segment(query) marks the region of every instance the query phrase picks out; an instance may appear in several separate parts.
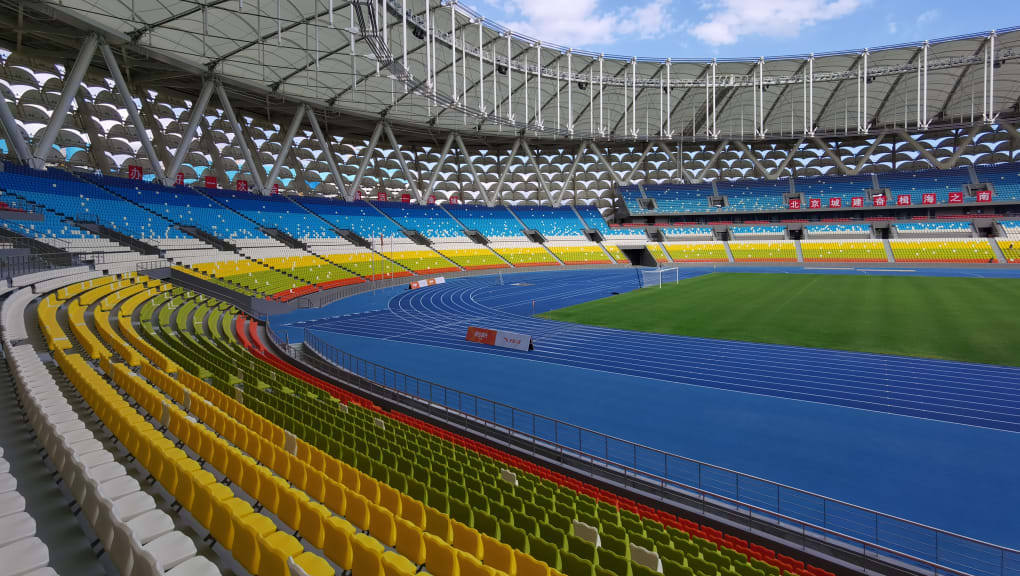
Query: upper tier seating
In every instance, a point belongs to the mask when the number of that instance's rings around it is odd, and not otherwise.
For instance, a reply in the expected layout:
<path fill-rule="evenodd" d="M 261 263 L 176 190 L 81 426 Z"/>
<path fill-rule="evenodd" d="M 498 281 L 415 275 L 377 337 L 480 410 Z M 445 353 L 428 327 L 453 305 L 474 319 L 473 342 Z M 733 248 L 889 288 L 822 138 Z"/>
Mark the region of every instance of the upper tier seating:
<path fill-rule="evenodd" d="M 752 225 L 748 226 L 730 226 L 729 231 L 734 238 L 785 238 L 786 234 L 786 227 L 782 225 Z"/>
<path fill-rule="evenodd" d="M 893 227 L 900 237 L 917 236 L 934 236 L 938 237 L 951 236 L 972 236 L 974 231 L 970 222 L 962 221 L 944 221 L 904 222 L 893 223 Z"/>
<path fill-rule="evenodd" d="M 350 230 L 365 239 L 371 241 L 378 241 L 380 237 L 391 238 L 404 238 L 401 227 L 382 214 L 366 201 L 359 200 L 352 202 L 316 197 L 293 197 L 296 201 L 337 228 Z"/>
<path fill-rule="evenodd" d="M 621 187 L 620 191 L 626 201 L 628 209 L 632 214 L 637 215 L 651 213 L 689 213 L 712 212 L 719 211 L 709 205 L 709 198 L 713 196 L 713 189 L 711 183 L 704 183 L 695 185 L 651 185 L 645 187 L 645 193 L 648 198 L 655 198 L 657 210 L 652 211 L 641 208 L 636 200 L 642 196 L 636 187 Z"/>
<path fill-rule="evenodd" d="M 542 206 L 516 206 L 510 208 L 527 228 L 536 230 L 548 239 L 583 238 L 584 224 L 569 206 L 554 207 Z"/>
<path fill-rule="evenodd" d="M 236 243 L 240 240 L 270 240 L 268 236 L 246 219 L 191 188 L 181 186 L 167 187 L 155 183 L 105 176 L 91 176 L 96 183 L 132 201 L 177 223 L 198 228 L 216 237 Z"/>
<path fill-rule="evenodd" d="M 895 202 L 900 195 L 909 194 L 913 205 L 924 205 L 924 196 L 934 194 L 936 203 L 949 203 L 949 192 L 963 192 L 964 186 L 970 183 L 970 177 L 969 168 L 965 166 L 949 170 L 926 170 L 910 172 L 889 172 L 878 175 L 879 187 L 890 188 L 891 198 Z"/>
<path fill-rule="evenodd" d="M 692 240 L 709 240 L 714 239 L 714 230 L 710 227 L 688 226 L 677 226 L 679 227 L 664 228 L 660 230 L 666 239 Z"/>
<path fill-rule="evenodd" d="M 812 237 L 870 237 L 872 232 L 870 224 L 809 224 L 804 226 L 804 230 L 807 236 Z"/>
<path fill-rule="evenodd" d="M 610 227 L 606 222 L 599 210 L 593 206 L 576 205 L 575 208 L 589 228 L 597 230 L 606 239 L 618 240 L 630 237 L 642 240 L 646 240 L 646 235 L 642 229 L 638 228 Z"/>
<path fill-rule="evenodd" d="M 245 192 L 217 191 L 213 190 L 206 193 L 212 198 L 264 227 L 278 229 L 296 239 L 327 238 L 337 237 L 337 233 L 323 220 L 284 196 L 280 195 L 261 196 Z"/>
<path fill-rule="evenodd" d="M 838 198 L 842 208 L 851 207 L 853 198 L 864 198 L 864 206 L 871 206 L 871 200 L 865 190 L 874 188 L 872 179 L 870 175 L 857 175 L 853 176 L 824 176 L 794 179 L 794 184 L 797 192 L 801 193 L 803 199 L 802 208 L 811 208 L 811 200 L 816 199 L 820 201 L 820 208 L 830 208 L 832 198 Z"/>
<path fill-rule="evenodd" d="M 718 211 L 731 212 L 741 212 L 775 210 L 781 210 L 786 208 L 784 194 L 789 192 L 789 179 L 781 179 L 776 181 L 759 180 L 718 181 L 716 187 L 718 195 L 726 197 L 726 206 Z"/>
<path fill-rule="evenodd" d="M 526 241 L 521 225 L 507 209 L 503 206 L 488 207 L 480 205 L 448 204 L 444 208 L 468 229 L 477 231 L 490 240 L 509 240 Z"/>
<path fill-rule="evenodd" d="M 14 164 L 6 163 L 4 172 L 0 172 L 0 187 L 10 194 L 32 202 L 71 219 L 94 222 L 118 232 L 143 240 L 166 238 L 188 238 L 186 234 L 176 229 L 170 221 L 146 211 L 90 183 L 81 180 L 69 173 L 58 170 L 41 171 Z"/>
<path fill-rule="evenodd" d="M 992 201 L 1020 201 L 1020 163 L 1004 163 L 993 165 L 979 165 L 974 167 L 979 183 L 990 183 L 994 189 Z"/>
<path fill-rule="evenodd" d="M 464 234 L 462 227 L 440 207 L 436 205 L 428 205 L 408 204 L 392 202 L 376 202 L 375 206 L 406 229 L 415 230 L 430 239 L 459 239 L 468 240 Z"/>
<path fill-rule="evenodd" d="M 999 221 L 1000 226 L 1007 237 L 1020 239 L 1020 220 L 1006 220 L 1002 221 Z"/>

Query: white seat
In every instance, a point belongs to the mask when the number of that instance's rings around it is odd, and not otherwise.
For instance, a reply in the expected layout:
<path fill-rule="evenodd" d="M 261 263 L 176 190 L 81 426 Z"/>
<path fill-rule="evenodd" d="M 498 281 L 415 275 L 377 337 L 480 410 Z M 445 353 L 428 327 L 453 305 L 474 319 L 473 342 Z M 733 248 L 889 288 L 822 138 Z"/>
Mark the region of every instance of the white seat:
<path fill-rule="evenodd" d="M 7 473 L 5 474 L 0 474 L 0 494 L 2 494 L 13 491 L 16 491 L 17 487 L 17 481 L 11 474 Z"/>
<path fill-rule="evenodd" d="M 192 539 L 180 532 L 174 531 L 135 549 L 134 562 L 132 569 L 132 576 L 160 576 L 189 559 L 195 557 L 197 550 Z"/>
<path fill-rule="evenodd" d="M 7 546 L 0 547 L 0 565 L 4 575 L 16 576 L 46 567 L 49 562 L 49 555 L 47 547 L 39 538 L 33 537 L 21 539 Z"/>
<path fill-rule="evenodd" d="M 206 558 L 201 556 L 197 556 L 187 560 L 170 570 L 165 572 L 165 576 L 217 576 L 222 573 L 217 566 L 213 562 Z M 291 574 L 296 574 L 293 570 Z"/>
<path fill-rule="evenodd" d="M 120 476 L 98 484 L 98 493 L 109 500 L 114 501 L 130 494 L 141 490 L 141 487 L 137 480 L 130 476 Z"/>
<path fill-rule="evenodd" d="M 53 568 L 49 567 L 44 567 L 23 574 L 22 576 L 59 576 L 57 572 Z"/>
<path fill-rule="evenodd" d="M 0 456 L 0 474 L 9 473 L 10 469 L 10 465 L 8 461 Z"/>
<path fill-rule="evenodd" d="M 0 517 L 4 517 L 14 513 L 23 512 L 25 509 L 25 498 L 15 491 L 0 494 Z"/>
<path fill-rule="evenodd" d="M 36 524 L 33 518 L 28 514 L 24 512 L 20 512 L 0 518 L 0 547 L 9 545 L 19 540 L 30 537 L 35 535 Z"/>
<path fill-rule="evenodd" d="M 143 545 L 173 531 L 174 529 L 174 523 L 172 518 L 161 510 L 155 509 L 146 512 L 129 520 L 126 524 L 132 538 Z"/>

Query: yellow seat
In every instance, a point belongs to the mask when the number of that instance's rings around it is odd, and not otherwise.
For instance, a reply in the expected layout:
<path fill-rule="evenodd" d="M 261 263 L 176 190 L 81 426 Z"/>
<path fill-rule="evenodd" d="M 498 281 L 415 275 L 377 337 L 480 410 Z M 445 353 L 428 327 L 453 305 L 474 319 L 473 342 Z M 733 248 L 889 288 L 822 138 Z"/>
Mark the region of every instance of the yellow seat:
<path fill-rule="evenodd" d="M 302 553 L 304 548 L 296 538 L 282 531 L 277 531 L 267 536 L 260 541 L 260 551 L 259 576 L 289 576 L 287 560 Z"/>
<path fill-rule="evenodd" d="M 382 559 L 383 571 L 385 576 L 414 576 L 417 572 L 417 568 L 414 563 L 402 556 L 390 551 L 383 553 Z"/>
<path fill-rule="evenodd" d="M 228 487 L 222 484 L 217 483 L 209 485 L 196 485 L 194 504 L 191 510 L 194 517 L 202 526 L 208 529 L 211 527 L 212 511 L 215 502 L 225 501 L 235 497 L 233 491 Z"/>
<path fill-rule="evenodd" d="M 168 469 L 169 474 L 164 474 L 166 482 L 162 485 L 170 494 L 177 498 L 184 477 L 198 471 L 201 467 L 198 462 L 189 458 L 175 460 Z"/>
<path fill-rule="evenodd" d="M 354 492 L 359 492 L 359 475 L 357 470 L 344 462 L 340 462 L 341 471 L 340 480 L 341 483 L 350 490 Z"/>
<path fill-rule="evenodd" d="M 260 567 L 262 552 L 262 540 L 275 529 L 275 524 L 269 519 L 261 514 L 250 514 L 237 519 L 234 528 L 234 538 L 233 547 L 231 551 L 234 558 L 249 572 L 253 574 L 261 574 Z"/>
<path fill-rule="evenodd" d="M 426 518 L 424 505 L 419 501 L 405 494 L 401 494 L 401 518 L 405 519 L 420 528 L 424 528 L 426 524 Z"/>
<path fill-rule="evenodd" d="M 247 492 L 245 488 L 245 476 L 247 471 L 254 468 L 255 462 L 251 458 L 235 447 L 231 447 L 227 453 L 227 469 L 225 474 L 232 479 L 234 483 L 240 486 Z M 250 495 L 254 492 L 248 492 Z"/>
<path fill-rule="evenodd" d="M 239 519 L 255 512 L 248 502 L 239 498 L 232 498 L 224 501 L 215 501 L 213 505 L 211 525 L 209 529 L 211 536 L 217 540 L 225 549 L 229 550 L 233 548 L 235 522 Z"/>
<path fill-rule="evenodd" d="M 359 487 L 358 492 L 367 499 L 370 503 L 377 504 L 379 501 L 379 483 L 373 478 L 364 474 L 358 473 L 362 475 L 359 480 Z"/>
<path fill-rule="evenodd" d="M 379 483 L 379 504 L 391 512 L 395 517 L 399 517 L 401 513 L 401 493 L 387 484 Z"/>
<path fill-rule="evenodd" d="M 323 466 L 321 469 L 326 478 L 339 483 L 342 476 L 342 469 L 339 460 L 329 455 L 323 455 Z"/>
<path fill-rule="evenodd" d="M 363 533 L 358 533 L 351 539 L 352 547 L 352 574 L 357 574 L 360 576 L 382 576 L 383 571 L 382 564 L 382 558 L 385 548 L 379 541 Z"/>
<path fill-rule="evenodd" d="M 210 472 L 203 470 L 198 470 L 180 477 L 178 491 L 176 498 L 184 509 L 192 510 L 198 486 L 207 486 L 217 483 L 216 479 Z"/>
<path fill-rule="evenodd" d="M 345 519 L 334 516 L 328 519 L 323 526 L 324 534 L 324 543 L 323 548 L 328 558 L 345 571 L 351 570 L 352 560 L 351 538 L 357 533 L 356 528 Z"/>
<path fill-rule="evenodd" d="M 307 576 L 333 576 L 335 572 L 328 562 L 320 556 L 311 552 L 304 552 L 291 559 L 295 564 L 302 569 Z"/>
<path fill-rule="evenodd" d="M 422 530 L 414 524 L 401 518 L 395 520 L 395 547 L 398 552 L 411 561 L 420 566 L 425 562 L 425 548 Z"/>
<path fill-rule="evenodd" d="M 324 532 L 323 525 L 331 515 L 328 509 L 324 506 L 316 501 L 306 499 L 300 501 L 301 513 L 300 525 L 299 529 L 301 536 L 312 544 L 317 548 L 323 548 Z"/>
<path fill-rule="evenodd" d="M 427 533 L 424 536 L 426 552 L 426 562 L 425 564 L 427 571 L 435 576 L 458 576 L 459 574 L 456 551 L 444 541 L 431 534 Z"/>
<path fill-rule="evenodd" d="M 310 498 L 322 502 L 325 498 L 325 478 L 322 473 L 312 467 L 308 467 L 305 472 L 305 485 L 303 489 Z"/>
<path fill-rule="evenodd" d="M 426 505 L 425 510 L 426 520 L 425 531 L 430 533 L 439 537 L 445 542 L 450 542 L 452 538 L 451 520 L 448 515 Z"/>
<path fill-rule="evenodd" d="M 481 535 L 483 551 L 482 557 L 485 564 L 505 573 L 510 574 L 516 574 L 516 569 L 515 558 L 513 549 L 508 545 L 498 541 L 487 535 L 483 534 Z"/>
<path fill-rule="evenodd" d="M 482 565 L 475 556 L 462 552 L 458 552 L 457 556 L 458 568 L 460 576 L 495 576 L 495 572 L 491 567 Z"/>
<path fill-rule="evenodd" d="M 390 511 L 376 504 L 369 504 L 369 511 L 371 531 L 371 535 L 388 547 L 394 547 L 396 539 L 396 530 L 393 516 Z"/>
<path fill-rule="evenodd" d="M 451 525 L 452 531 L 452 539 L 451 543 L 454 548 L 467 553 L 474 557 L 481 557 L 483 552 L 481 537 L 480 533 L 471 527 L 456 521 L 452 521 Z"/>
<path fill-rule="evenodd" d="M 281 486 L 277 492 L 278 498 L 278 502 L 276 510 L 276 515 L 287 525 L 296 530 L 300 529 L 301 508 L 300 503 L 309 499 L 308 496 L 299 490 L 289 487 Z"/>
<path fill-rule="evenodd" d="M 328 478 L 324 480 L 324 495 L 322 502 L 334 513 L 342 516 L 346 516 L 346 490 L 342 485 L 335 481 Z"/>
<path fill-rule="evenodd" d="M 356 526 L 362 530 L 370 530 L 370 525 L 369 504 L 368 500 L 361 495 L 353 492 L 347 492 L 346 509 L 345 517 Z"/>
<path fill-rule="evenodd" d="M 307 475 L 307 465 L 292 455 L 287 458 L 290 462 L 289 467 L 289 474 L 284 475 L 291 483 L 296 488 L 302 491 L 306 491 Z"/>
<path fill-rule="evenodd" d="M 257 494 L 257 498 L 262 505 L 268 510 L 276 512 L 279 501 L 279 493 L 280 489 L 289 487 L 285 481 L 275 476 L 265 467 L 258 467 L 258 473 L 260 474 L 259 485 L 259 490 Z"/>
<path fill-rule="evenodd" d="M 250 496 L 255 497 L 259 494 L 260 484 L 263 476 L 259 471 L 260 467 L 251 456 L 243 457 L 240 462 L 235 462 L 235 464 L 244 467 L 240 477 L 239 486 Z M 232 469 L 228 464 L 228 470 Z"/>
<path fill-rule="evenodd" d="M 545 563 L 540 561 L 525 553 L 518 550 L 514 550 L 514 560 L 516 568 L 516 576 L 550 576 L 550 567 Z"/>

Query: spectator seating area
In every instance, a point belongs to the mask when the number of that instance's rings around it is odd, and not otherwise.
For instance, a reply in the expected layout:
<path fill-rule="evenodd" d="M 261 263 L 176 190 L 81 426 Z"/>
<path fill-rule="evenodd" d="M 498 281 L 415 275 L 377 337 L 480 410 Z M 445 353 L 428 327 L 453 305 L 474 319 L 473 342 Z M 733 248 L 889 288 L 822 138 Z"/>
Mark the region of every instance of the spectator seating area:
<path fill-rule="evenodd" d="M 525 241 L 526 237 L 523 232 L 521 225 L 505 206 L 486 207 L 478 205 L 448 204 L 444 208 L 466 228 L 470 230 L 476 230 L 492 241 L 507 240 Z"/>
<path fill-rule="evenodd" d="M 578 205 L 574 207 L 588 228 L 596 230 L 607 240 L 637 239 L 644 241 L 647 238 L 642 228 L 613 227 L 609 226 L 597 208 L 593 206 Z"/>
<path fill-rule="evenodd" d="M 782 179 L 774 181 L 760 180 L 717 181 L 717 194 L 726 198 L 726 206 L 718 211 L 729 212 L 743 212 L 780 210 L 785 209 L 784 194 L 790 191 L 789 179 Z"/>
<path fill-rule="evenodd" d="M 667 240 L 710 240 L 714 239 L 714 232 L 711 227 L 689 226 L 677 226 L 679 227 L 661 228 L 661 232 Z"/>
<path fill-rule="evenodd" d="M 665 243 L 664 245 L 669 254 L 670 258 L 675 262 L 728 262 L 729 260 L 724 243 L 720 242 L 684 242 L 680 243 Z"/>
<path fill-rule="evenodd" d="M 469 243 L 434 243 L 432 248 L 447 258 L 466 270 L 494 269 L 499 268 L 508 268 L 509 264 L 488 248 Z"/>
<path fill-rule="evenodd" d="M 489 247 L 499 254 L 504 259 L 516 267 L 545 266 L 554 266 L 559 264 L 546 248 L 540 245 L 522 242 L 514 242 L 499 241 L 490 243 Z"/>
<path fill-rule="evenodd" d="M 1020 239 L 1009 238 L 1007 239 L 1000 239 L 997 241 L 999 249 L 1000 249 L 1007 263 L 1012 264 L 1020 263 Z"/>
<path fill-rule="evenodd" d="M 933 236 L 937 237 L 944 236 L 972 236 L 974 231 L 970 222 L 964 221 L 926 221 L 922 222 L 897 222 L 892 225 L 898 237 L 917 236 Z"/>
<path fill-rule="evenodd" d="M 803 228 L 806 237 L 836 237 L 847 238 L 851 237 L 870 238 L 872 234 L 872 229 L 870 224 L 858 224 L 849 223 L 845 224 L 807 224 Z"/>
<path fill-rule="evenodd" d="M 356 395 L 307 374 L 271 354 L 262 343 L 257 326 L 224 304 L 139 275 L 50 293 L 40 290 L 47 303 L 38 324 L 64 377 L 98 417 L 95 425 L 118 439 L 118 454 L 92 460 L 71 449 L 69 486 L 117 568 L 124 573 L 153 574 L 139 567 L 152 565 L 172 576 L 219 574 L 219 564 L 235 562 L 250 574 L 326 576 L 337 573 L 411 576 L 425 567 L 428 573 L 470 576 L 653 576 L 659 567 L 665 576 L 780 576 L 784 570 L 796 576 L 830 576 L 826 572 L 763 547 L 654 509 L 398 413 L 389 412 Z M 140 480 L 149 474 L 162 497 L 154 500 L 142 491 L 137 476 L 107 473 L 125 468 L 128 461 Z M 41 426 L 56 427 L 48 402 L 39 404 Z M 38 361 L 38 350 L 11 356 L 17 364 Z M 78 465 L 93 482 L 74 482 L 73 467 Z M 655 569 L 636 550 L 636 545 L 656 555 Z M 185 519 L 193 531 L 175 531 L 175 518 Z M 77 320 L 72 325 L 57 319 L 62 308 Z M 77 428 L 60 428 L 60 440 Z M 19 312 L 35 295 L 29 289 Z M 5 349 L 12 339 L 5 331 Z"/>
<path fill-rule="evenodd" d="M 800 244 L 804 262 L 851 262 L 856 263 L 879 262 L 887 262 L 888 259 L 883 242 L 879 240 L 803 240 Z"/>
<path fill-rule="evenodd" d="M 618 245 L 614 244 L 602 244 L 603 248 L 607 251 L 615 262 L 620 263 L 629 263 L 629 260 L 622 250 Z"/>
<path fill-rule="evenodd" d="M 329 223 L 336 228 L 342 230 L 350 230 L 367 240 L 376 241 L 381 238 L 404 238 L 401 227 L 388 218 L 367 202 L 361 200 L 349 202 L 318 197 L 300 197 L 294 196 L 294 200 Z"/>
<path fill-rule="evenodd" d="M 896 239 L 889 242 L 896 262 L 936 262 L 959 263 L 989 263 L 998 261 L 987 239 L 946 239 L 916 240 L 910 240 Z"/>
<path fill-rule="evenodd" d="M 657 263 L 665 263 L 671 261 L 662 244 L 658 243 L 651 243 L 651 242 L 646 245 L 649 252 Z"/>
<path fill-rule="evenodd" d="M 299 240 L 319 238 L 336 238 L 337 234 L 330 225 L 298 204 L 281 195 L 258 196 L 245 192 L 210 190 L 205 193 L 219 203 L 263 227 L 277 229 Z"/>
<path fill-rule="evenodd" d="M 979 183 L 990 183 L 993 188 L 992 201 L 1020 201 L 1020 163 L 1002 163 L 994 165 L 979 165 L 974 167 Z M 965 196 L 969 201 L 973 201 L 973 197 Z"/>
<path fill-rule="evenodd" d="M 581 242 L 555 242 L 547 243 L 546 246 L 556 257 L 566 265 L 599 264 L 610 264 L 614 262 L 598 244 L 586 241 Z"/>
<path fill-rule="evenodd" d="M 910 194 L 912 205 L 923 205 L 925 194 L 934 194 L 936 203 L 949 203 L 949 192 L 962 192 L 967 184 L 971 183 L 969 168 L 965 166 L 949 170 L 895 171 L 878 174 L 878 180 L 881 188 L 889 188 L 895 202 L 899 195 Z M 966 194 L 963 199 L 968 200 Z"/>
<path fill-rule="evenodd" d="M 408 204 L 392 202 L 378 202 L 374 205 L 405 229 L 414 230 L 431 239 L 437 240 L 464 237 L 463 229 L 457 221 L 452 218 L 440 207 L 436 205 L 428 205 Z"/>
<path fill-rule="evenodd" d="M 729 226 L 730 235 L 734 238 L 757 238 L 762 239 L 769 238 L 782 239 L 786 237 L 786 227 L 782 225 L 753 225 L 749 226 Z"/>
<path fill-rule="evenodd" d="M 1004 235 L 1009 238 L 1014 239 L 1012 238 L 1020 239 L 1020 220 L 1003 220 L 999 221 L 999 225 Z"/>
<path fill-rule="evenodd" d="M 584 222 L 579 220 L 578 215 L 568 206 L 555 207 L 541 206 L 517 206 L 510 209 L 521 221 L 527 228 L 536 230 L 548 240 L 565 239 L 575 239 L 583 237 Z"/>
<path fill-rule="evenodd" d="M 645 195 L 655 200 L 657 209 L 653 211 L 641 207 L 638 201 L 641 197 L 640 192 L 636 186 L 626 186 L 620 188 L 620 193 L 624 199 L 627 207 L 632 215 L 637 215 L 661 213 L 697 213 L 719 211 L 710 206 L 709 200 L 713 195 L 713 189 L 711 183 L 692 185 L 650 185 L 645 187 Z"/>
<path fill-rule="evenodd" d="M 728 244 L 735 262 L 797 262 L 796 248 L 793 241 L 778 241 L 753 240 L 749 241 L 735 241 Z"/>
<path fill-rule="evenodd" d="M 851 207 L 853 198 L 865 198 L 864 205 L 867 206 L 871 205 L 871 200 L 866 190 L 873 189 L 873 182 L 870 175 L 855 175 L 853 176 L 824 176 L 794 179 L 796 191 L 802 195 L 802 208 L 810 208 L 812 199 L 818 200 L 821 208 L 830 208 L 832 198 L 838 198 L 841 207 Z"/>

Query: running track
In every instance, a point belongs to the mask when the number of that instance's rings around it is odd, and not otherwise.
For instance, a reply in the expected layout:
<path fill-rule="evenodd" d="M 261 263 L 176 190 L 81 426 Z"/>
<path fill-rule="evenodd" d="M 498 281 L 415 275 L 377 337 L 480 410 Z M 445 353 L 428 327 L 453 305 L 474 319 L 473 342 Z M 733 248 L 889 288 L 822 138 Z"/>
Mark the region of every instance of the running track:
<path fill-rule="evenodd" d="M 1020 368 L 914 358 L 654 334 L 571 324 L 530 317 L 533 309 L 540 312 L 591 300 L 639 287 L 635 271 L 603 270 L 597 271 L 541 272 L 506 275 L 501 285 L 495 276 L 456 279 L 438 287 L 396 293 L 384 309 L 288 324 L 297 328 L 522 358 L 526 360 L 601 371 L 626 376 L 805 401 L 1020 433 Z M 533 335 L 536 350 L 528 352 L 503 349 L 463 341 L 468 325 L 499 328 Z M 699 275 L 709 270 L 682 269 L 681 277 Z"/>

